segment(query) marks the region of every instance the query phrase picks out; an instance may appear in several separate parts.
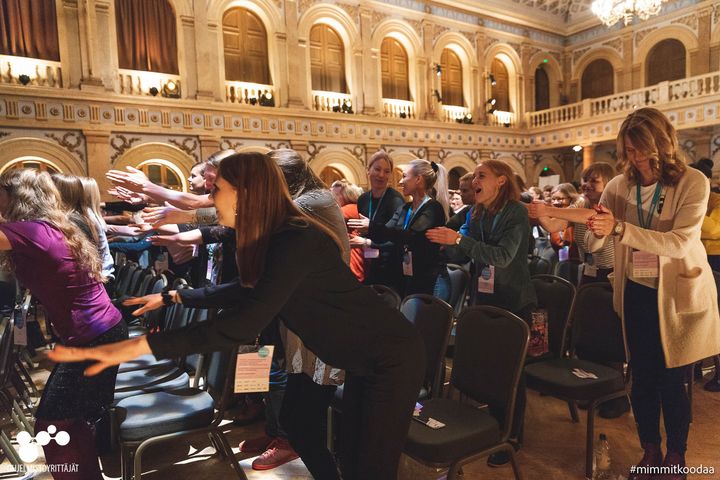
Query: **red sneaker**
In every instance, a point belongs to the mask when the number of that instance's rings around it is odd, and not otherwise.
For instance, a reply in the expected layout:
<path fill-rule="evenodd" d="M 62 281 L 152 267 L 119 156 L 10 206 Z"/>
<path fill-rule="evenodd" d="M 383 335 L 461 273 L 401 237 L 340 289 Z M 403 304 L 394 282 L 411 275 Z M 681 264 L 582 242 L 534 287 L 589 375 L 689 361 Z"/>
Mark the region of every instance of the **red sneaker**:
<path fill-rule="evenodd" d="M 239 448 L 241 453 L 261 453 L 266 451 L 275 440 L 275 438 L 264 435 L 264 436 L 251 439 L 243 441 L 239 444 Z"/>
<path fill-rule="evenodd" d="M 290 445 L 286 438 L 277 438 L 268 446 L 267 450 L 258 457 L 252 462 L 252 466 L 253 470 L 269 470 L 275 468 L 298 458 L 299 456 Z"/>

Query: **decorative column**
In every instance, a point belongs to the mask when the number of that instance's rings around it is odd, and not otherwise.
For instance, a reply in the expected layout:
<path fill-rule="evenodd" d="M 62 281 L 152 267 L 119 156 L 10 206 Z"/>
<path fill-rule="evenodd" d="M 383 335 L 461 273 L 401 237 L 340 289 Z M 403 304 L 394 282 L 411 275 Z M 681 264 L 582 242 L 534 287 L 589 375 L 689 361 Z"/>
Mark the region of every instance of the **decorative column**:
<path fill-rule="evenodd" d="M 196 41 L 196 48 L 194 61 L 197 66 L 203 66 L 203 68 L 197 68 L 197 81 L 195 98 L 199 100 L 212 101 L 225 101 L 223 86 L 219 77 L 219 43 L 217 19 L 207 19 L 207 11 L 204 7 L 195 10 L 195 26 L 194 33 Z"/>
<path fill-rule="evenodd" d="M 179 16 L 179 30 L 183 31 L 177 38 L 183 42 L 178 44 L 178 63 L 179 73 L 182 79 L 181 92 L 183 98 L 196 98 L 198 85 L 198 70 L 195 33 L 195 19 L 191 16 Z"/>
<path fill-rule="evenodd" d="M 619 85 L 618 86 L 617 91 L 625 91 L 633 89 L 634 80 L 633 77 L 635 74 L 633 67 L 634 57 L 633 32 L 628 32 L 622 35 L 622 53 L 623 63 L 622 74 L 618 74 Z"/>
<path fill-rule="evenodd" d="M 75 89 L 79 87 L 83 77 L 80 40 L 78 0 L 63 0 L 62 4 L 62 8 L 57 10 L 58 22 L 58 33 L 62 72 L 62 79 L 64 87 Z"/>
<path fill-rule="evenodd" d="M 298 33 L 298 25 L 297 0 L 285 0 L 285 20 L 287 36 L 287 58 L 288 58 L 286 83 L 287 82 L 288 100 L 287 107 L 310 109 L 310 86 L 307 81 L 307 73 L 306 56 L 309 39 L 307 38 L 300 39 Z"/>
<path fill-rule="evenodd" d="M 589 144 L 583 146 L 582 154 L 583 156 L 583 169 L 587 168 L 594 163 L 594 154 L 596 146 L 595 144 Z"/>
<path fill-rule="evenodd" d="M 96 179 L 103 199 L 108 201 L 111 197 L 106 192 L 112 185 L 106 178 L 105 173 L 112 168 L 111 158 L 110 135 L 110 131 L 87 130 L 83 130 L 83 134 L 86 144 L 87 166 L 87 175 L 92 178 Z"/>
<path fill-rule="evenodd" d="M 100 67 L 100 56 L 102 53 L 98 44 L 98 39 L 99 27 L 95 10 L 96 4 L 95 0 L 82 0 L 78 5 L 79 9 L 78 20 L 79 36 L 80 58 L 82 77 L 80 84 L 81 90 L 86 90 L 102 92 L 104 90 L 103 83 L 99 75 Z M 103 3 L 97 5 L 108 10 L 109 5 Z"/>
<path fill-rule="evenodd" d="M 378 74 L 380 71 L 380 61 L 378 49 L 373 49 L 371 41 L 373 24 L 372 14 L 373 10 L 364 6 L 360 8 L 360 35 L 362 47 L 362 67 L 361 84 L 359 89 L 362 93 L 363 101 L 363 108 L 362 112 L 367 115 L 379 115 L 383 112 L 381 103 L 382 93 L 379 89 Z"/>
<path fill-rule="evenodd" d="M 690 59 L 691 72 L 690 75 L 694 76 L 710 72 L 710 50 L 709 39 L 711 38 L 712 20 L 712 7 L 708 7 L 698 11 L 698 39 L 706 39 L 699 42 L 696 52 L 691 52 Z"/>
<path fill-rule="evenodd" d="M 441 96 L 441 82 L 438 78 L 433 67 L 435 61 L 439 62 L 439 58 L 433 58 L 433 45 L 434 27 L 431 22 L 424 20 L 422 24 L 423 36 L 423 49 L 428 57 L 427 66 L 422 74 L 426 80 L 427 90 L 427 108 L 425 114 L 424 119 L 429 120 L 433 120 L 440 121 L 442 112 L 441 109 L 442 105 L 435 94 L 436 89 Z"/>

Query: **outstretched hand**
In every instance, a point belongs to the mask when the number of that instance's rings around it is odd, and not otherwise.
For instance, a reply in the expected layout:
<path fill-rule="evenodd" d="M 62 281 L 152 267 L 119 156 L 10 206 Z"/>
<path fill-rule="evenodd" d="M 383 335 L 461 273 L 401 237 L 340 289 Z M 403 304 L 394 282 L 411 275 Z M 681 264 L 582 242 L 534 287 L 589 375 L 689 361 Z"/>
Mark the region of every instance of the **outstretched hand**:
<path fill-rule="evenodd" d="M 98 374 L 107 368 L 126 362 L 145 354 L 152 353 L 145 336 L 142 336 L 119 342 L 90 348 L 58 346 L 48 353 L 48 357 L 55 362 L 62 363 L 88 361 L 93 360 L 97 362 L 88 367 L 83 373 L 87 376 L 93 376 Z"/>
<path fill-rule="evenodd" d="M 356 230 L 359 232 L 365 232 L 369 229 L 369 225 L 370 221 L 369 218 L 364 216 L 365 215 L 360 214 L 360 218 L 356 219 L 349 219 L 347 223 L 348 227 L 352 230 Z"/>
<path fill-rule="evenodd" d="M 157 293 L 158 294 L 151 294 L 140 297 L 133 297 L 128 299 L 123 302 L 123 305 L 127 306 L 134 305 L 141 305 L 143 306 L 131 313 L 138 317 L 146 312 L 157 309 L 163 306 L 163 300 L 161 294 Z M 170 295 L 174 295 L 175 291 L 170 291 Z"/>
<path fill-rule="evenodd" d="M 612 212 L 606 207 L 602 205 L 598 205 L 595 207 L 596 213 L 588 220 L 587 224 L 588 228 L 598 237 L 603 237 L 612 234 L 616 224 L 616 220 Z"/>

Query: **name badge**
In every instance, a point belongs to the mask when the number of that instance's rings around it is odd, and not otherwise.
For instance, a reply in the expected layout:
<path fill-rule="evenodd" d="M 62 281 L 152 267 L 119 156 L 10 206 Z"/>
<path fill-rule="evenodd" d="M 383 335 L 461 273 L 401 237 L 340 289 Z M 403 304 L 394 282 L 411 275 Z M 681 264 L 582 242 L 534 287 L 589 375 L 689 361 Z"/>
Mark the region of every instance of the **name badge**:
<path fill-rule="evenodd" d="M 567 246 L 563 246 L 565 247 L 560 248 L 558 252 L 558 255 L 559 261 L 567 261 L 569 258 L 569 247 Z"/>
<path fill-rule="evenodd" d="M 378 258 L 380 254 L 380 250 L 375 248 L 367 247 L 363 247 L 363 257 L 367 259 L 371 259 Z"/>
<path fill-rule="evenodd" d="M 269 378 L 274 346 L 270 345 L 257 347 L 253 346 L 242 346 L 237 356 L 235 377 L 234 382 L 234 393 L 241 393 L 265 392 L 269 391 Z"/>
<path fill-rule="evenodd" d="M 594 278 L 597 277 L 598 270 L 597 266 L 585 263 L 584 265 L 583 263 L 583 275 Z"/>
<path fill-rule="evenodd" d="M 647 252 L 637 251 L 632 252 L 633 266 L 633 277 L 638 278 L 655 278 L 659 276 L 659 260 L 658 256 Z"/>
<path fill-rule="evenodd" d="M 403 263 L 402 267 L 403 269 L 403 275 L 413 277 L 412 255 L 412 251 L 406 251 L 403 256 Z"/>
<path fill-rule="evenodd" d="M 482 269 L 478 278 L 478 292 L 483 293 L 490 294 L 494 294 L 495 267 L 491 265 L 490 266 L 486 266 Z"/>

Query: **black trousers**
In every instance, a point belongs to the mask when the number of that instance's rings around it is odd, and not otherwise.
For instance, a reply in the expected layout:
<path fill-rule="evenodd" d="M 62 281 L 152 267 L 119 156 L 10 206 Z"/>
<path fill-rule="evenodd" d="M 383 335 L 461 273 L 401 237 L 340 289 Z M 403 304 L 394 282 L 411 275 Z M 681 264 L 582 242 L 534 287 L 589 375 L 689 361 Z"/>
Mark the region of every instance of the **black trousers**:
<path fill-rule="evenodd" d="M 690 420 L 690 404 L 685 384 L 689 367 L 666 368 L 659 330 L 658 295 L 656 290 L 628 280 L 624 292 L 624 318 L 632 372 L 631 403 L 636 420 L 641 443 L 661 444 L 660 415 L 662 410 L 667 436 L 667 450 L 681 454 L 685 454 Z"/>
<path fill-rule="evenodd" d="M 315 480 L 338 480 L 339 476 L 334 457 L 327 448 L 326 442 L 327 412 L 335 393 L 337 387 L 333 385 L 320 385 L 316 383 L 307 375 L 301 374 L 288 374 L 284 398 L 280 412 L 280 422 L 292 447 L 298 453 Z"/>
<path fill-rule="evenodd" d="M 400 456 L 405 443 L 412 415 L 425 372 L 425 347 L 419 333 L 411 338 L 383 339 L 382 344 L 374 347 L 381 355 L 373 370 L 362 375 L 347 373 L 343 396 L 340 452 L 340 465 L 344 480 L 396 480 Z"/>

